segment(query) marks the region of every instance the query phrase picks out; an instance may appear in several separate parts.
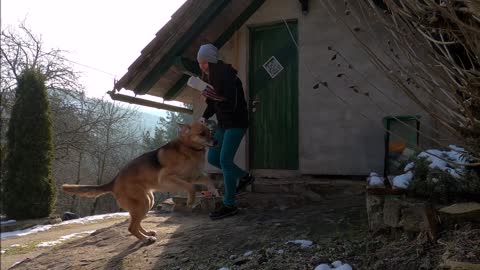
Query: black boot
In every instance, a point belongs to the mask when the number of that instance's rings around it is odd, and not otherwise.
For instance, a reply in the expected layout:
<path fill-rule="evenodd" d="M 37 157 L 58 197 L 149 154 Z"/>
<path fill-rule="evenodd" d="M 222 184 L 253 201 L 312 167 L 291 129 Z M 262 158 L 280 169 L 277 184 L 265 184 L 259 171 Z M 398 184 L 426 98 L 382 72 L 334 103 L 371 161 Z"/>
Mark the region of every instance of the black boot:
<path fill-rule="evenodd" d="M 233 206 L 229 206 L 222 204 L 222 206 L 218 209 L 210 213 L 209 216 L 212 220 L 222 219 L 223 218 L 235 215 L 239 212 L 238 211 L 237 207 Z"/>
<path fill-rule="evenodd" d="M 238 194 L 245 191 L 247 187 L 248 186 L 252 184 L 255 180 L 255 177 L 250 174 L 245 175 L 247 176 L 242 177 L 239 181 L 239 182 L 238 186 L 236 190 L 236 194 Z"/>

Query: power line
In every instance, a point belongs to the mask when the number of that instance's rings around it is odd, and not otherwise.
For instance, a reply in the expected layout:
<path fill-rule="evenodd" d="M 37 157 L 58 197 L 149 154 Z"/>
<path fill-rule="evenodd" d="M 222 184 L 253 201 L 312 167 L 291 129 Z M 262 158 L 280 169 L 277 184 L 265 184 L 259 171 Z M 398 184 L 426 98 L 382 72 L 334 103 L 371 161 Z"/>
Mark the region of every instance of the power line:
<path fill-rule="evenodd" d="M 115 78 L 118 76 L 114 74 L 100 69 L 98 68 L 93 67 L 85 64 L 79 63 L 79 62 L 68 59 L 67 58 L 63 56 L 59 56 L 59 58 L 63 58 L 62 59 L 78 65 L 94 70 L 111 76 Z"/>

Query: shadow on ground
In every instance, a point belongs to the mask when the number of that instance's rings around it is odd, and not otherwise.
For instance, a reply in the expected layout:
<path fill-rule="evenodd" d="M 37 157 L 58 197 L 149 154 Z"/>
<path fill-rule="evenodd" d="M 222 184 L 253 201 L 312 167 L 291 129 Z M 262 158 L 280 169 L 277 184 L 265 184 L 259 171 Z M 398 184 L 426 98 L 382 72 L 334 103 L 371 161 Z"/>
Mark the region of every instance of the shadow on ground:
<path fill-rule="evenodd" d="M 280 259 L 289 260 L 288 254 L 293 255 L 300 261 L 292 263 L 299 266 L 293 269 L 312 269 L 316 261 L 301 259 L 310 256 L 313 251 L 307 251 L 285 244 L 288 240 L 305 239 L 313 241 L 316 248 L 328 248 L 327 241 L 339 237 L 360 238 L 365 236 L 367 225 L 364 195 L 356 195 L 332 197 L 318 202 L 294 209 L 271 209 L 267 210 L 255 209 L 241 209 L 239 215 L 218 221 L 210 221 L 205 214 L 164 213 L 152 214 L 142 222 L 147 230 L 157 230 L 157 242 L 147 246 L 137 241 L 127 230 L 128 221 L 97 231 L 91 235 L 59 246 L 48 252 L 16 266 L 12 269 L 218 269 L 224 266 L 246 269 L 282 269 L 277 265 L 269 264 L 269 256 L 243 256 L 245 252 L 272 254 Z"/>

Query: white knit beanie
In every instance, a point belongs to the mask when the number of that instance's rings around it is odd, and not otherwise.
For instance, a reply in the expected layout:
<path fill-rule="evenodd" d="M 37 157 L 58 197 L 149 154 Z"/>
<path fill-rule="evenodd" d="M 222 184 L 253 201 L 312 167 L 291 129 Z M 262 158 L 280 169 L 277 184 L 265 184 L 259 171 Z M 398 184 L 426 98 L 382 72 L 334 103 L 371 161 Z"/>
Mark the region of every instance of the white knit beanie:
<path fill-rule="evenodd" d="M 203 60 L 211 63 L 217 63 L 218 61 L 218 50 L 214 45 L 210 44 L 205 44 L 201 46 L 200 45 L 197 56 L 197 61 Z"/>

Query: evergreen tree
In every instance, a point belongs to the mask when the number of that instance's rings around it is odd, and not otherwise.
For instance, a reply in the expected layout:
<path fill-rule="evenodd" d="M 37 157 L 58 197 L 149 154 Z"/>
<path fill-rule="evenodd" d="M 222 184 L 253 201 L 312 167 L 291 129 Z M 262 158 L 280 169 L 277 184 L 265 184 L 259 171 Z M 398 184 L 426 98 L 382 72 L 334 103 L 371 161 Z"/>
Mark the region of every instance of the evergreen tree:
<path fill-rule="evenodd" d="M 25 69 L 18 80 L 14 106 L 13 106 L 7 134 L 7 149 L 6 166 L 7 172 L 5 177 L 3 195 L 5 211 L 9 217 L 17 219 L 37 218 L 48 216 L 54 209 L 56 197 L 56 190 L 52 179 L 51 166 L 53 155 L 53 145 L 51 116 L 44 76 L 36 69 Z"/>

